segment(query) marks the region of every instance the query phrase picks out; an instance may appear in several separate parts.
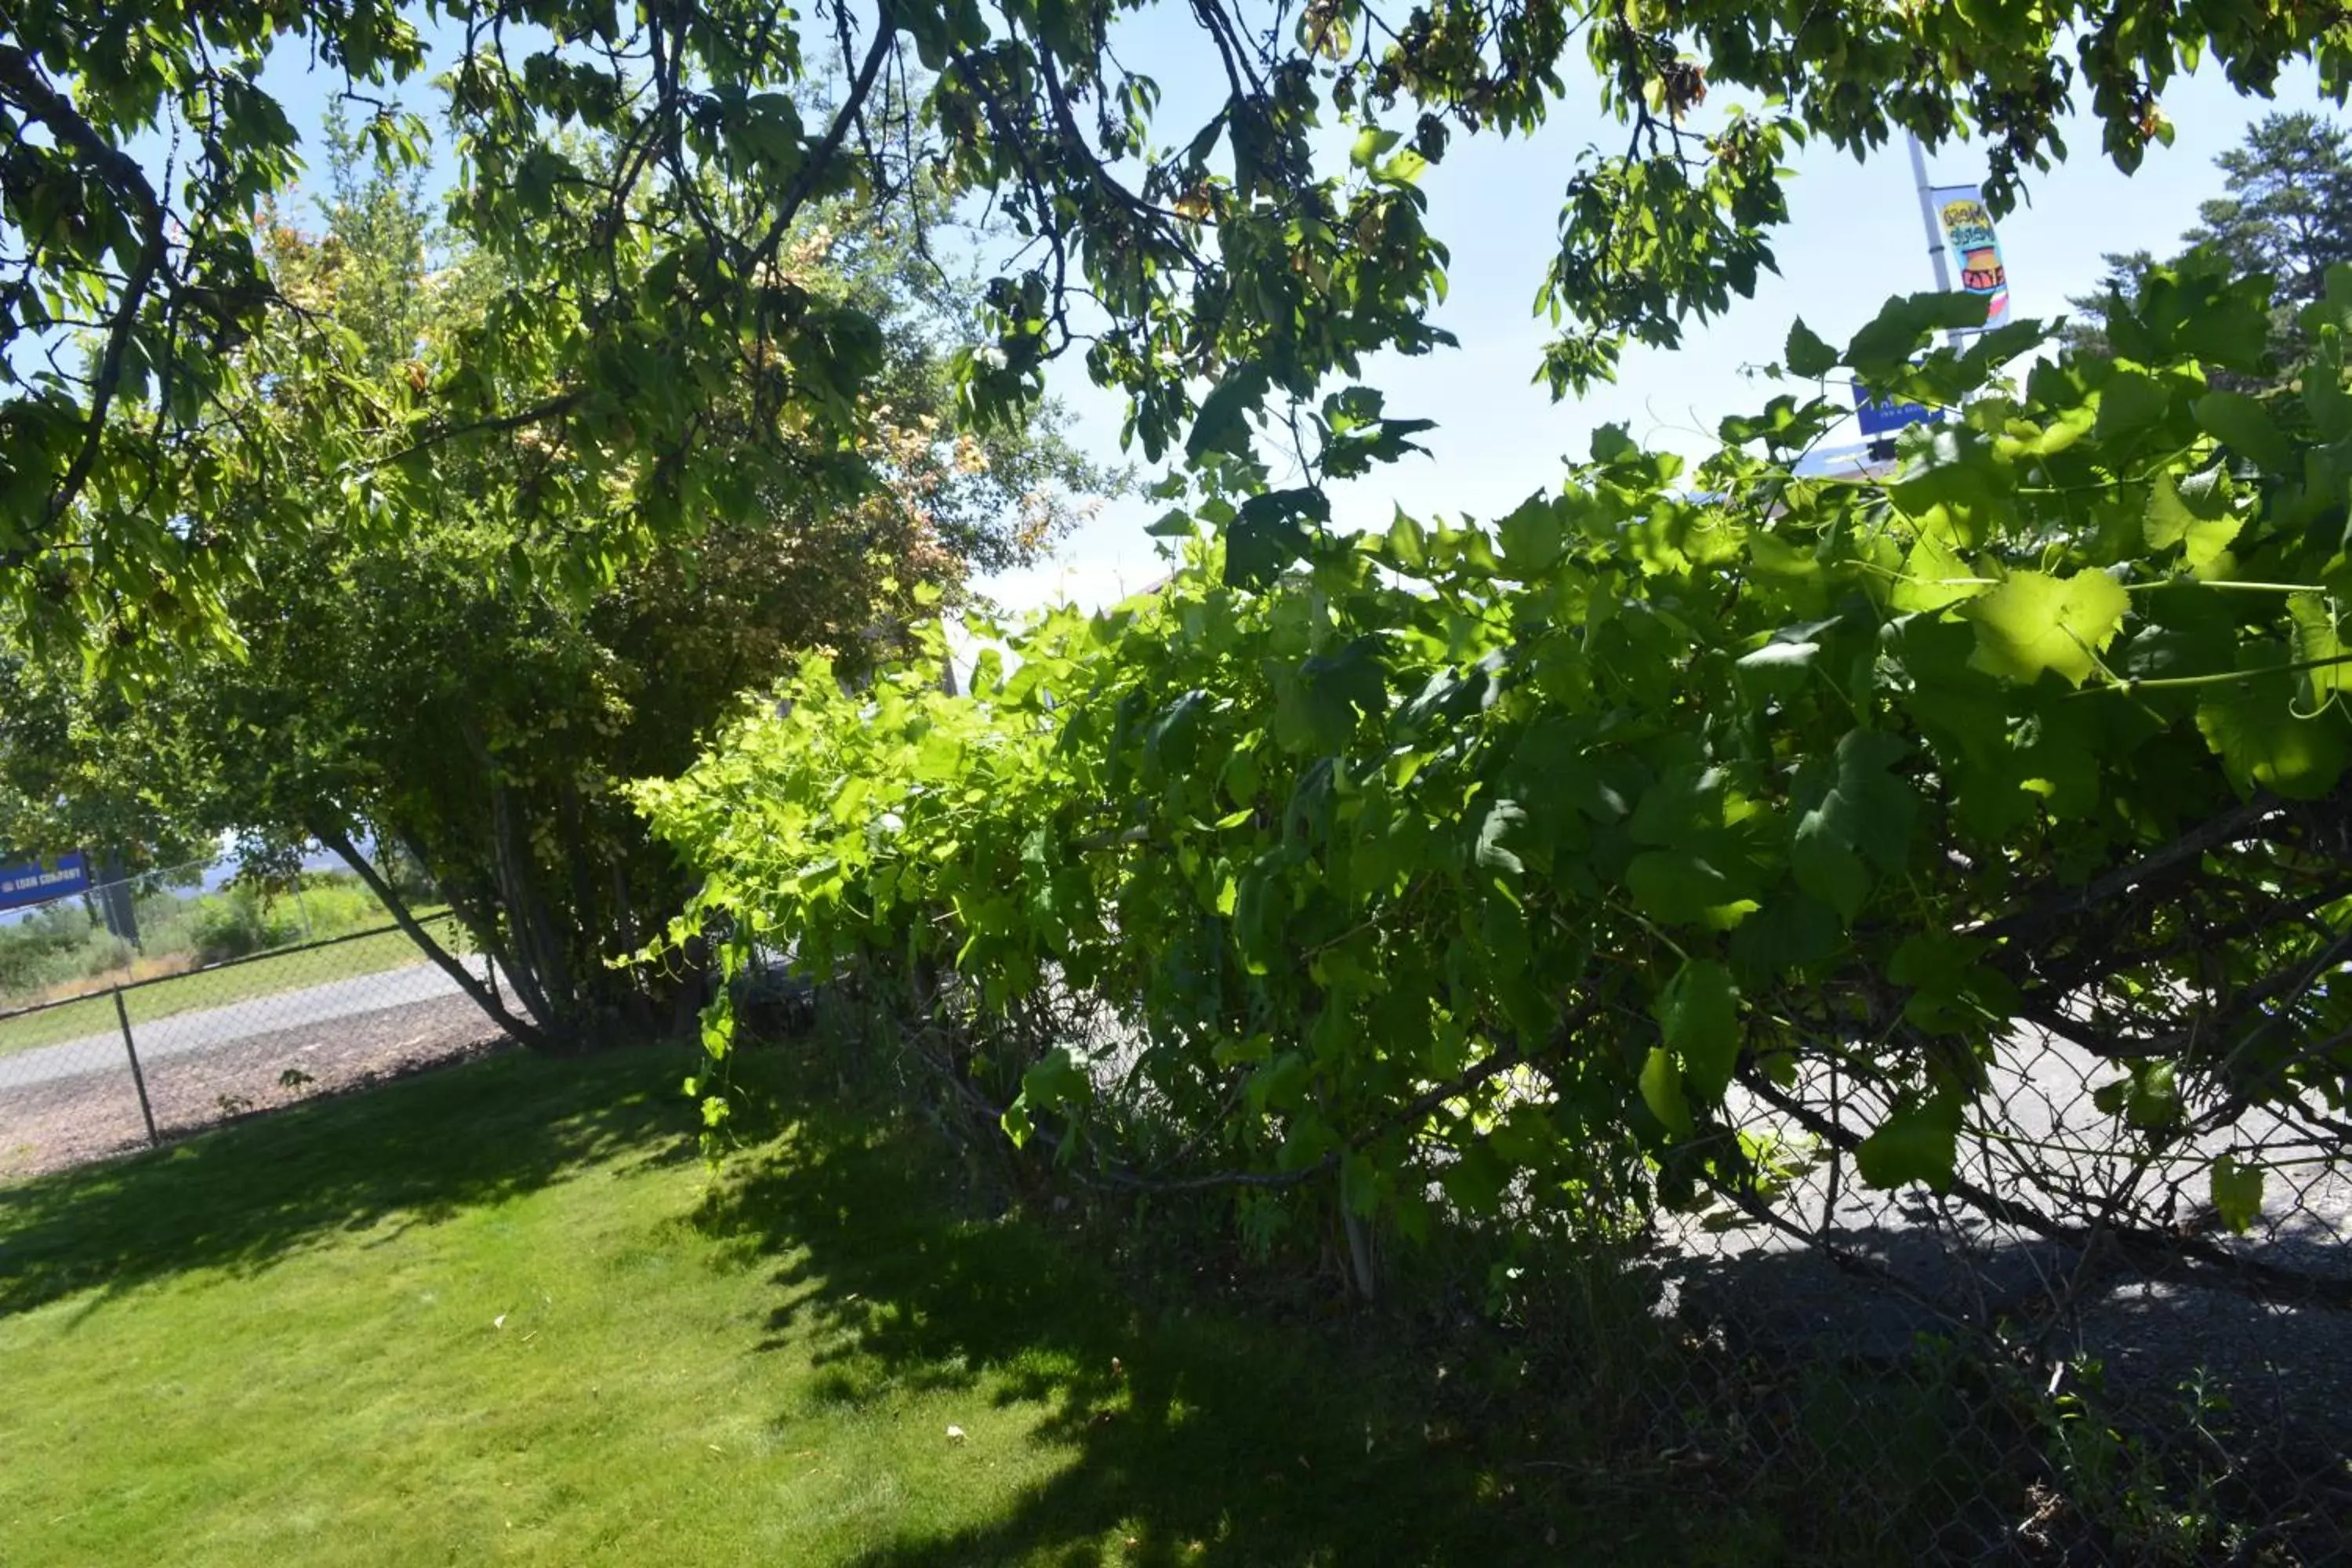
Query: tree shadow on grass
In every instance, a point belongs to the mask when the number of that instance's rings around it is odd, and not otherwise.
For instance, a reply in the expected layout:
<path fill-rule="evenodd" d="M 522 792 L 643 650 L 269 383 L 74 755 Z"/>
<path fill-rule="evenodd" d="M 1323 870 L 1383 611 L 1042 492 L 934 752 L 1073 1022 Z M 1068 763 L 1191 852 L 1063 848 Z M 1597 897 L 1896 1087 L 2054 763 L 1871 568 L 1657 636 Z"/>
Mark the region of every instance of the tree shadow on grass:
<path fill-rule="evenodd" d="M 677 1054 L 670 1047 L 647 1047 L 581 1061 L 554 1061 L 517 1051 L 285 1109 L 128 1158 L 0 1187 L 0 1314 L 21 1311 L 79 1291 L 112 1295 L 183 1271 L 210 1268 L 253 1273 L 330 1237 L 390 1224 L 386 1235 L 539 1188 L 627 1149 L 649 1158 L 688 1158 L 693 1152 L 691 1116 L 676 1091 Z"/>
<path fill-rule="evenodd" d="M 896 1393 L 968 1390 L 1028 1423 L 1029 1440 L 1066 1451 L 1067 1461 L 1052 1479 L 1003 1504 L 986 1521 L 947 1535 L 894 1540 L 864 1554 L 860 1568 L 929 1568 L 1000 1563 L 1186 1564 L 1743 1561 L 1729 1536 L 1672 1499 L 1570 1473 L 1509 1421 L 1489 1421 L 1474 1441 L 1458 1407 L 1449 1412 L 1434 1352 L 1414 1353 L 1399 1325 L 1370 1315 L 1322 1325 L 1269 1322 L 1219 1309 L 1200 1286 L 1142 1287 L 1113 1278 L 1098 1252 L 1030 1221 L 953 1215 L 940 1199 L 958 1184 L 937 1166 L 922 1133 L 898 1136 L 824 1112 L 801 1111 L 786 1151 L 705 1206 L 703 1226 L 780 1259 L 767 1348 L 809 1357 L 823 1370 L 815 1399 L 883 1409 Z"/>

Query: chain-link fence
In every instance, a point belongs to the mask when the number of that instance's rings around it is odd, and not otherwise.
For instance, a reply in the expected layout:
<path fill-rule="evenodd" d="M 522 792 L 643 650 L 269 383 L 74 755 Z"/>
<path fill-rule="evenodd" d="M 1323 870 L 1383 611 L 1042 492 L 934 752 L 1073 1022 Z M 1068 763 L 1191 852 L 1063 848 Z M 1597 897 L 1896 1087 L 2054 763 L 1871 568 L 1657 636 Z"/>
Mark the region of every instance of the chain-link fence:
<path fill-rule="evenodd" d="M 200 867 L 151 874 L 18 913 L 0 928 L 0 1179 L 49 1170 L 172 1137 L 223 1120 L 466 1053 L 497 1034 L 455 977 L 432 962 L 355 878 L 311 873 L 274 890 L 231 883 Z M 500 978 L 427 894 L 417 900 L 420 924 L 477 979 L 495 990 Z"/>
<path fill-rule="evenodd" d="M 1839 1555 L 1939 1561 L 2352 1563 L 2352 1176 L 2343 1121 L 2325 1104 L 2250 1110 L 2215 1085 L 2181 1084 L 2158 1113 L 2136 1114 L 2123 1069 L 2031 1028 L 2007 1040 L 1991 1069 L 1991 1089 L 1958 1131 L 1958 1172 L 1947 1191 L 1873 1189 L 1859 1179 L 1853 1152 L 1890 1108 L 1828 1067 L 1746 1091 L 1740 1135 L 1766 1173 L 1759 1184 L 1663 1221 L 1652 1267 L 1690 1355 L 1647 1410 L 1731 1478 L 1773 1477 L 1819 1506 L 1812 1518 Z"/>
<path fill-rule="evenodd" d="M 2022 1026 L 1997 1048 L 1987 1089 L 1957 1132 L 1957 1173 L 1948 1188 L 1880 1190 L 1861 1180 L 1855 1149 L 1891 1115 L 1882 1073 L 1854 1083 L 1823 1059 L 1800 1073 L 1752 1075 L 1733 1091 L 1735 1131 L 1755 1179 L 1654 1211 L 1638 1237 L 1581 1244 L 1552 1198 L 1516 1185 L 1499 1224 L 1451 1215 L 1472 1245 L 1429 1258 L 1441 1298 L 1517 1336 L 1513 1362 L 1577 1436 L 1525 1461 L 1526 1478 L 1661 1489 L 1689 1500 L 1694 1521 L 1744 1521 L 1759 1562 L 2352 1564 L 2352 1123 L 2325 1102 L 2243 1102 L 2221 1081 L 2181 1076 L 2158 1105 L 2134 1102 L 2129 1068 Z M 877 1053 L 971 1125 L 961 1136 L 1002 1147 L 998 1111 L 956 1068 L 953 1005 L 900 1023 L 889 986 L 853 1002 L 769 972 L 741 989 L 737 1016 L 756 1032 L 791 1034 L 823 1014 L 833 1035 L 898 1046 Z M 1149 1040 L 1095 997 L 1056 989 L 1032 1017 L 984 1025 L 990 1053 L 1012 1061 L 1066 1047 L 1096 1082 L 1089 1145 L 1134 1158 L 1168 1111 L 1148 1083 Z M 1056 1167 L 1118 1200 L 1144 1192 L 1155 1205 L 1227 1190 L 1173 1163 L 1160 1181 L 1094 1181 L 1086 1156 Z M 1528 1064 L 1496 1081 L 1539 1116 L 1561 1091 Z M 1346 1245 L 1334 1231 L 1322 1265 L 1348 1289 Z M 1423 1149 L 1433 1179 L 1459 1150 Z M 1487 1268 L 1497 1254 L 1516 1260 L 1504 1285 Z"/>

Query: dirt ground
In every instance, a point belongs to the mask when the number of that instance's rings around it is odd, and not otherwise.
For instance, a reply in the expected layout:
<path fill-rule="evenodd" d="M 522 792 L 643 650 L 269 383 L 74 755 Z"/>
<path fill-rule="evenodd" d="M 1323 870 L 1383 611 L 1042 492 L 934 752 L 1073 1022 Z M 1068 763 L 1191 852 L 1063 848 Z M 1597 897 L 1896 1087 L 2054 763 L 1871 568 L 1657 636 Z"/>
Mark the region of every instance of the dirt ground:
<path fill-rule="evenodd" d="M 452 995 L 244 1038 L 147 1064 L 146 1085 L 159 1137 L 167 1141 L 243 1116 L 484 1054 L 506 1043 L 468 998 Z M 126 1064 L 0 1093 L 0 1181 L 41 1173 L 144 1147 L 147 1140 L 132 1077 Z"/>

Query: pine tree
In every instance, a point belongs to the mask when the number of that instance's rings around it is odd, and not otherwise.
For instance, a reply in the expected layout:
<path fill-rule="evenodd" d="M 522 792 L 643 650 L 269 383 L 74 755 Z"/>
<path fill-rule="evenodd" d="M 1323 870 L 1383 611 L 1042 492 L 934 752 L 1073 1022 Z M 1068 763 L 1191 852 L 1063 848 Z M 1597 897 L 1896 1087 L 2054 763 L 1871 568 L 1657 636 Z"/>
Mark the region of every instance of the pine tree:
<path fill-rule="evenodd" d="M 2326 271 L 2332 266 L 2352 262 L 2352 132 L 2310 112 L 2272 113 L 2252 127 L 2242 145 L 2223 153 L 2215 162 L 2225 175 L 2225 195 L 2200 204 L 2200 223 L 2182 237 L 2185 248 L 2172 265 L 2215 268 L 2231 276 L 2266 274 L 2275 281 L 2272 347 L 2283 364 L 2297 358 L 2301 349 L 2294 322 L 2302 306 L 2323 294 Z M 2106 253 L 2106 272 L 2095 292 L 2069 299 L 2077 314 L 2065 331 L 2074 345 L 2104 353 L 2105 317 L 2111 299 L 2137 300 L 2140 279 L 2154 262 L 2150 252 Z"/>
<path fill-rule="evenodd" d="M 2200 224 L 2183 237 L 2190 247 L 2224 261 L 2233 274 L 2268 273 L 2275 279 L 2279 302 L 2306 302 L 2321 296 L 2327 268 L 2352 261 L 2352 132 L 2314 114 L 2301 111 L 2269 115 L 2252 128 L 2243 146 L 2222 154 L 2216 163 L 2227 174 L 2227 195 L 2200 205 Z"/>

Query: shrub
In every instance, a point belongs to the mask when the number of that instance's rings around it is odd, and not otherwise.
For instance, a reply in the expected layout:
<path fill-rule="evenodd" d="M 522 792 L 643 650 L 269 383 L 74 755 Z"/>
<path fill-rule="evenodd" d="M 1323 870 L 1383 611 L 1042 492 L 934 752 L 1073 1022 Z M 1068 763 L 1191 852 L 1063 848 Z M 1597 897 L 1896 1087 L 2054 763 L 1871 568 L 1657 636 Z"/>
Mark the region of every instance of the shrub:
<path fill-rule="evenodd" d="M 0 996 L 20 1001 L 47 988 L 92 973 L 90 954 L 107 944 L 122 945 L 97 927 L 87 910 L 78 903 L 65 902 L 48 906 L 0 931 Z"/>
<path fill-rule="evenodd" d="M 302 913 L 290 900 L 274 899 L 242 885 L 199 900 L 189 923 L 190 935 L 199 963 L 215 963 L 303 941 Z"/>

